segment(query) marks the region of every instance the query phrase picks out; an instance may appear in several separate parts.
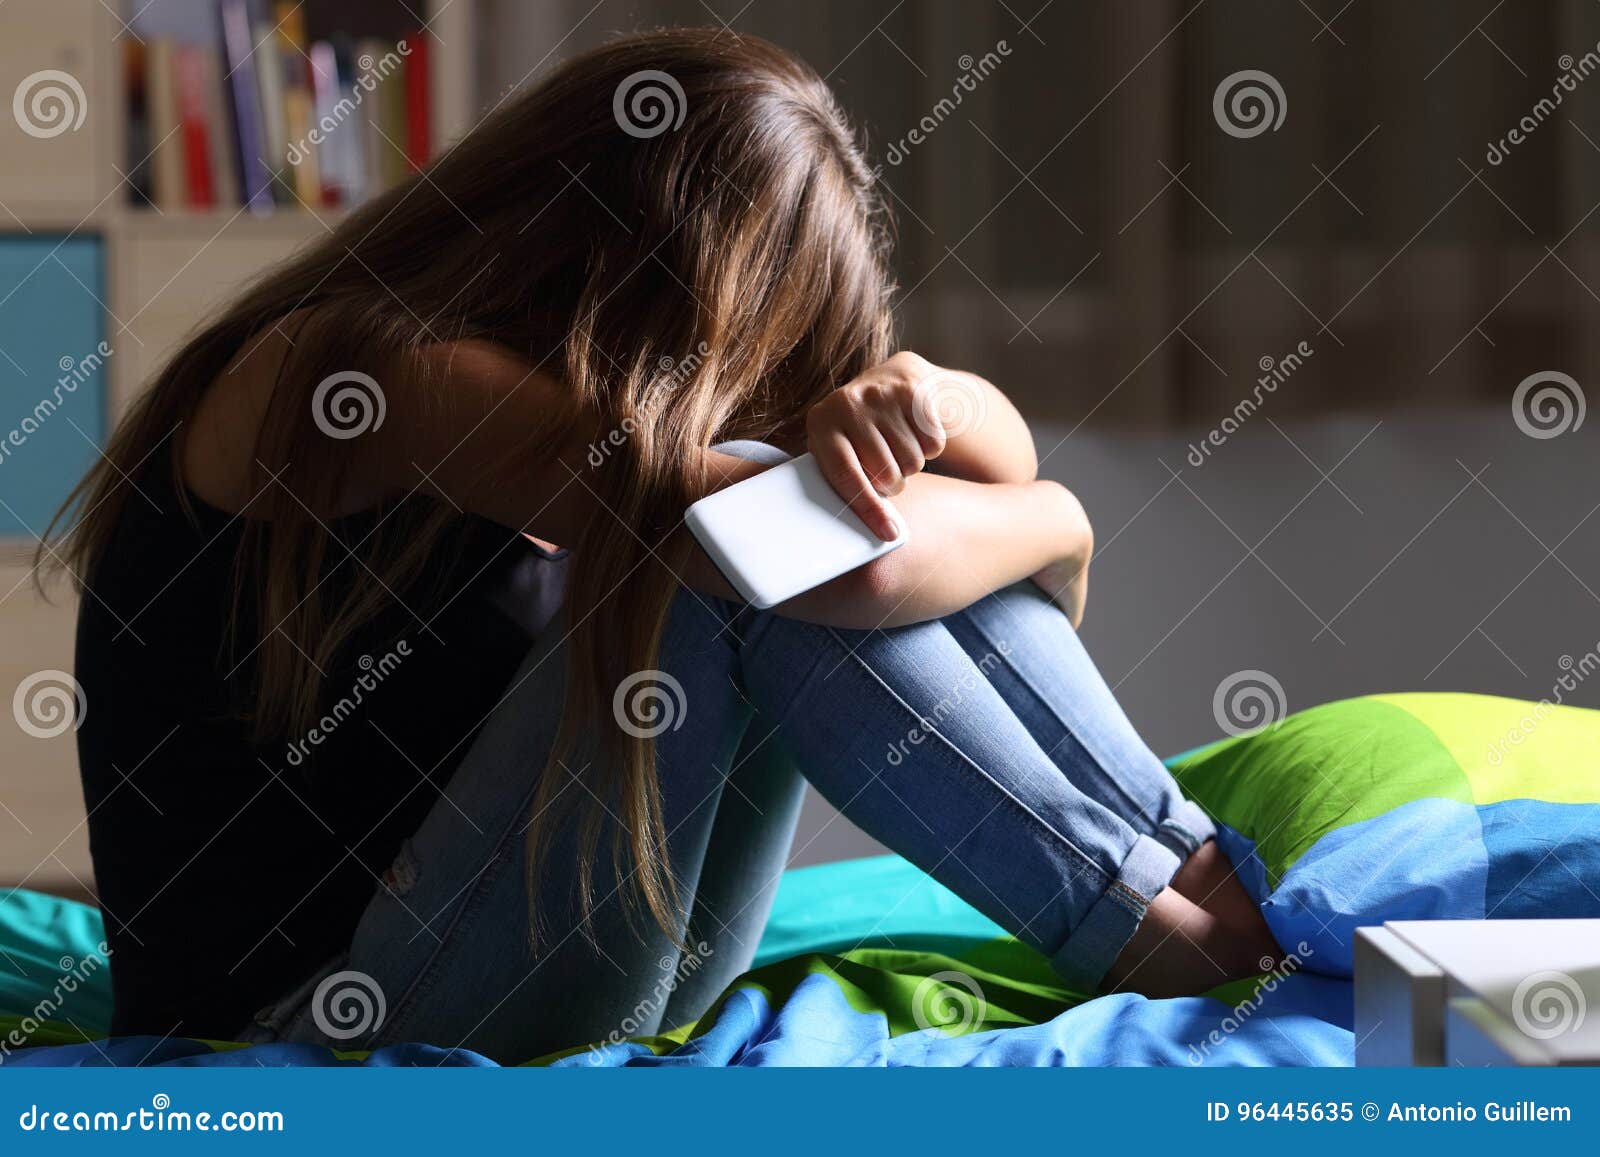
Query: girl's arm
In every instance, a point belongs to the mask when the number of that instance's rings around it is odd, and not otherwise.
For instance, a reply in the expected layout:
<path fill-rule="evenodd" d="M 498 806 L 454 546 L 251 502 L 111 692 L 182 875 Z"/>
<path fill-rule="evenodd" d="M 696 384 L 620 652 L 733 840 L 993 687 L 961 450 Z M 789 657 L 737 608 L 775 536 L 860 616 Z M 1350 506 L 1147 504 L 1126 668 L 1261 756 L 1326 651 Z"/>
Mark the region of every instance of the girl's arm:
<path fill-rule="evenodd" d="M 950 439 L 946 452 L 937 465 L 938 472 L 978 482 L 1027 482 L 1037 478 L 1038 458 L 1030 430 L 1013 404 L 1001 391 L 987 381 L 973 376 L 978 395 L 985 400 L 984 419 L 967 434 Z"/>
<path fill-rule="evenodd" d="M 920 387 L 924 395 L 924 403 L 949 430 L 945 451 L 930 468 L 939 473 L 975 482 L 1013 483 L 1032 482 L 1037 476 L 1038 459 L 1030 430 L 1013 404 L 997 387 L 977 375 L 964 371 L 935 369 L 932 376 L 923 378 Z"/>
<path fill-rule="evenodd" d="M 837 389 L 807 414 L 808 443 L 828 481 L 865 523 L 886 540 L 897 537 L 896 521 L 903 516 L 913 528 L 909 545 L 793 603 L 795 615 L 844 625 L 892 625 L 944 616 L 1003 586 L 1031 577 L 1078 627 L 1083 614 L 1093 537 L 1080 503 L 1062 487 L 1034 481 L 1037 465 L 1031 437 L 1019 414 L 993 386 L 972 374 L 937 367 L 906 351 Z M 850 618 L 866 605 L 882 617 L 864 624 Z M 932 464 L 939 474 L 921 473 Z"/>
<path fill-rule="evenodd" d="M 440 496 L 456 506 L 555 544 L 572 544 L 592 519 L 617 520 L 600 501 L 594 475 L 624 450 L 591 420 L 570 412 L 570 400 L 560 384 L 537 372 L 511 351 L 487 342 L 463 342 L 434 351 L 431 372 L 445 375 L 448 384 L 425 392 L 405 387 L 403 366 L 392 370 L 386 421 L 350 443 L 355 455 L 350 509 L 414 491 Z M 783 605 L 777 613 L 833 626 L 865 630 L 943 617 L 995 590 L 1052 568 L 1087 560 L 1091 536 L 1082 508 L 1068 491 L 1053 483 L 1026 480 L 983 482 L 920 472 L 922 449 L 916 461 L 895 462 L 895 507 L 911 528 L 908 545 Z M 760 473 L 764 465 L 706 450 L 712 490 Z M 695 589 L 724 597 L 737 597 L 703 554 L 696 551 L 682 580 Z M 842 441 L 859 463 L 867 432 L 894 442 L 905 453 L 908 434 L 881 416 Z M 552 427 L 552 414 L 571 419 L 576 431 L 555 454 L 535 456 L 518 452 Z M 975 430 L 950 437 L 944 448 L 925 433 L 935 454 L 961 442 L 978 460 L 1001 451 Z M 893 509 L 872 485 L 857 498 L 879 518 Z M 827 413 L 809 423 L 814 438 L 833 438 Z M 1004 440 L 1010 419 L 1001 416 L 993 431 Z M 859 393 L 854 382 L 835 395 Z M 618 521 L 616 534 L 633 533 Z M 486 471 L 485 463 L 508 464 Z"/>
<path fill-rule="evenodd" d="M 775 608 L 777 614 L 849 629 L 892 627 L 944 617 L 966 607 L 994 591 L 1053 569 L 1085 574 L 1093 541 L 1088 520 L 1079 501 L 1064 487 L 1049 481 L 984 484 L 924 473 L 908 481 L 894 503 L 911 530 L 907 545 Z"/>

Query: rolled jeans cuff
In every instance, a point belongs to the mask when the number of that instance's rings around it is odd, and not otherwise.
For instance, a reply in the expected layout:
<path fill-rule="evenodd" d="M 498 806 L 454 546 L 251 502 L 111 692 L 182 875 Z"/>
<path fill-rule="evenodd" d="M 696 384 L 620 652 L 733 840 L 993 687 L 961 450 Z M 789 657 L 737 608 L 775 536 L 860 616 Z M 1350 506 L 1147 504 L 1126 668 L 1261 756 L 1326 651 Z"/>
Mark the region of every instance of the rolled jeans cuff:
<path fill-rule="evenodd" d="M 1166 888 L 1182 864 L 1178 854 L 1158 841 L 1141 833 L 1106 889 L 1051 959 L 1054 969 L 1075 988 L 1092 995 L 1141 923 L 1153 898 Z"/>
<path fill-rule="evenodd" d="M 1182 799 L 1158 827 L 1153 837 L 1176 853 L 1182 859 L 1186 859 L 1208 840 L 1215 838 L 1217 833 L 1215 824 L 1199 805 L 1192 800 Z"/>

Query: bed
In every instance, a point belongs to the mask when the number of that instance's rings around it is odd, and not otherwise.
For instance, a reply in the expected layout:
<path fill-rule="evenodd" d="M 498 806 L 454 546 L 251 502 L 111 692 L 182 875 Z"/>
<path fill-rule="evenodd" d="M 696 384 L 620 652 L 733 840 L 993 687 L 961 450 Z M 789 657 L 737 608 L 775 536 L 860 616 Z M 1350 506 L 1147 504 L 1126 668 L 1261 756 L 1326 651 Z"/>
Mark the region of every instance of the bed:
<path fill-rule="evenodd" d="M 1043 959 L 909 863 L 891 855 L 787 872 L 752 970 L 732 984 L 702 1020 L 665 1036 L 583 1046 L 526 1063 L 556 1066 L 1239 1066 L 1344 1066 L 1354 1063 L 1350 970 L 1354 928 L 1391 919 L 1597 917 L 1600 909 L 1600 711 L 1472 695 L 1416 694 L 1363 697 L 1311 708 L 1260 731 L 1207 745 L 1168 761 L 1184 790 L 1218 818 L 1222 842 L 1288 956 L 1275 970 L 1196 997 L 1158 1001 L 1123 993 L 1092 998 L 1064 987 Z M 18 890 L 0 898 L 0 1063 L 7 1065 L 492 1065 L 478 1054 L 419 1042 L 354 1054 L 305 1045 L 257 1045 L 151 1037 L 106 1038 L 111 993 L 97 911 L 80 904 Z"/>

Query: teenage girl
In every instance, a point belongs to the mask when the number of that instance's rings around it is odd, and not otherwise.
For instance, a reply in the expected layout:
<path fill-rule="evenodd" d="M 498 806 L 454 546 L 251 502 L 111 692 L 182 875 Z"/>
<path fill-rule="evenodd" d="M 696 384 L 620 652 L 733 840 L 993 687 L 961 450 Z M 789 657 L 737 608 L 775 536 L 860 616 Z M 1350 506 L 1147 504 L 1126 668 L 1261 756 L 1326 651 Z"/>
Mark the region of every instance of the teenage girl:
<path fill-rule="evenodd" d="M 751 37 L 677 30 L 628 37 L 572 60 L 502 106 L 427 169 L 367 204 L 223 309 L 156 376 L 64 511 L 49 547 L 82 584 L 76 674 L 92 707 L 78 733 L 95 868 L 114 958 L 115 1032 L 372 1046 L 414 1039 L 516 1061 L 617 1033 L 648 1034 L 694 1019 L 750 960 L 789 850 L 805 778 L 854 822 L 1039 950 L 1082 992 L 1194 993 L 1261 968 L 1279 949 L 1215 844 L 1213 824 L 1141 741 L 1078 641 L 1093 536 L 1082 506 L 1063 486 L 1039 480 L 1029 431 L 998 389 L 894 348 L 885 214 L 855 135 L 820 77 L 784 51 Z M 766 613 L 745 608 L 681 527 L 694 499 L 808 449 L 855 511 L 885 538 L 908 523 L 909 545 Z"/>

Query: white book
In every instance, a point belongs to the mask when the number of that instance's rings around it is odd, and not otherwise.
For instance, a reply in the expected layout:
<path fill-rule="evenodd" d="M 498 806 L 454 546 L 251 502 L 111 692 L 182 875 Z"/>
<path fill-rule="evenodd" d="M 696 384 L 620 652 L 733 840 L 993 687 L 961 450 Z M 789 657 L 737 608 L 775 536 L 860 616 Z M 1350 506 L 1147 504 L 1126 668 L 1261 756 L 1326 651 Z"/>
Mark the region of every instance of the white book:
<path fill-rule="evenodd" d="M 404 85 L 403 73 L 392 73 L 381 79 L 375 71 L 371 76 L 372 90 L 362 92 L 360 139 L 361 162 L 364 179 L 364 195 L 369 197 L 383 190 L 385 186 L 383 171 L 383 148 L 386 143 L 380 133 L 381 124 L 382 90 L 385 85 Z M 391 45 L 381 40 L 362 40 L 358 46 L 357 60 L 382 61 L 385 55 L 393 50 Z"/>
<path fill-rule="evenodd" d="M 272 176 L 272 194 L 275 201 L 293 203 L 292 178 L 287 171 L 288 142 L 284 104 L 283 65 L 276 50 L 277 40 L 273 25 L 263 21 L 254 27 L 257 63 L 255 68 L 263 118 L 263 160 Z"/>

